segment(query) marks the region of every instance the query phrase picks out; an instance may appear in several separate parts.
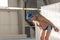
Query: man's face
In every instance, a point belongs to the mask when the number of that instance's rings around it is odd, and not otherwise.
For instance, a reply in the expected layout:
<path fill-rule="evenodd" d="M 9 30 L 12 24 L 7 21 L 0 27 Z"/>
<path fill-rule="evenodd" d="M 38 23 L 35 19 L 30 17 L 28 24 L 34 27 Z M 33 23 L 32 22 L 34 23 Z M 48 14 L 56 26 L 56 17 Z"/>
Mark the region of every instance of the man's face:
<path fill-rule="evenodd" d="M 33 22 L 32 21 L 31 17 L 30 19 L 28 19 L 29 22 Z"/>
<path fill-rule="evenodd" d="M 34 19 L 35 21 L 35 17 L 33 17 L 27 20 L 30 22 L 33 22 Z"/>

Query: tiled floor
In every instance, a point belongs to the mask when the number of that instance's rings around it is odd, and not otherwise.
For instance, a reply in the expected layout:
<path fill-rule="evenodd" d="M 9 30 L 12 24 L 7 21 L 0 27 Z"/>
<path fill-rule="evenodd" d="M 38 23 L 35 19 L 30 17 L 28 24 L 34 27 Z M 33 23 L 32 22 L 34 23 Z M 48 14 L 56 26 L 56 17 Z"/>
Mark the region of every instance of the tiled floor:
<path fill-rule="evenodd" d="M 34 38 L 23 38 L 25 39 L 17 38 L 0 38 L 0 40 L 37 40 Z M 60 39 L 52 37 L 50 40 L 60 40 Z"/>
<path fill-rule="evenodd" d="M 19 38 L 0 38 L 0 40 L 35 40 L 35 38 L 27 38 L 23 39 Z"/>

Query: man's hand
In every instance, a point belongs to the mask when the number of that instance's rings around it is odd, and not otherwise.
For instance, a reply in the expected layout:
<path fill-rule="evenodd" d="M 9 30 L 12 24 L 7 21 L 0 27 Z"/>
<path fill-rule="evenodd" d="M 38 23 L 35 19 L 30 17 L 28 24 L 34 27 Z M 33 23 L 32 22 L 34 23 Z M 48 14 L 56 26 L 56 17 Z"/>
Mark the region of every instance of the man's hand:
<path fill-rule="evenodd" d="M 56 27 L 53 29 L 57 32 L 59 32 L 59 29 Z"/>
<path fill-rule="evenodd" d="M 35 25 L 39 25 L 39 22 L 37 21 L 33 21 L 33 22 Z"/>

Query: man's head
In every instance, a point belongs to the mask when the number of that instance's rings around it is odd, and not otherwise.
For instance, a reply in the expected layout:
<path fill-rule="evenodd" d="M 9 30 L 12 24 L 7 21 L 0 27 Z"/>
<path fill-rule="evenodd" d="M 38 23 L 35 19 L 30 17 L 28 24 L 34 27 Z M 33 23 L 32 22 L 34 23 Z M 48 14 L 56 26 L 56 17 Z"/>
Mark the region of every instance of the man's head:
<path fill-rule="evenodd" d="M 34 26 L 33 19 L 33 13 L 30 12 L 26 14 L 26 20 L 29 25 Z"/>
<path fill-rule="evenodd" d="M 33 14 L 31 12 L 26 14 L 26 18 L 30 23 L 32 20 Z"/>

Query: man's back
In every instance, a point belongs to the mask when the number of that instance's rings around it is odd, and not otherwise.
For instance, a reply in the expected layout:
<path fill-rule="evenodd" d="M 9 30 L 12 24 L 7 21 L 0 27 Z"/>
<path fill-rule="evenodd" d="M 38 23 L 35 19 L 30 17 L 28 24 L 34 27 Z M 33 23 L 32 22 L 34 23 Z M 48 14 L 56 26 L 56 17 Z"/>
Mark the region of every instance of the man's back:
<path fill-rule="evenodd" d="M 48 22 L 50 21 L 46 19 L 46 18 L 39 14 L 36 15 L 32 18 L 36 21 L 38 21 L 39 25 L 36 25 L 42 28 L 43 29 L 45 29 L 50 23 Z"/>

